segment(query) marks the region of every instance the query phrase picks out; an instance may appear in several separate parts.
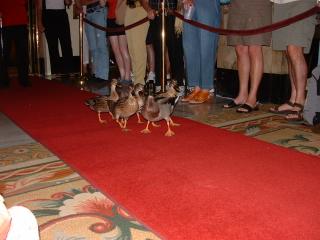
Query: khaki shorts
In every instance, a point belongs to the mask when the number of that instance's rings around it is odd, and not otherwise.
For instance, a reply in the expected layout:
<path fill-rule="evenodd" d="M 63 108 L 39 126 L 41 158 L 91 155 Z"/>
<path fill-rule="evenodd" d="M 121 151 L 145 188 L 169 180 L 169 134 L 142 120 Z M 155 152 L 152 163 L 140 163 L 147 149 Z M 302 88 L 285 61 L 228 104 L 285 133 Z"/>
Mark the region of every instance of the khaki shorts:
<path fill-rule="evenodd" d="M 300 46 L 304 48 L 304 53 L 309 53 L 311 45 L 315 30 L 316 20 L 316 15 L 307 18 L 275 31 L 272 34 L 272 48 L 275 50 L 286 50 L 288 45 Z M 301 0 L 283 4 L 274 4 L 273 15 L 273 23 L 290 18 L 297 15 L 310 9 L 316 5 L 316 0 Z"/>

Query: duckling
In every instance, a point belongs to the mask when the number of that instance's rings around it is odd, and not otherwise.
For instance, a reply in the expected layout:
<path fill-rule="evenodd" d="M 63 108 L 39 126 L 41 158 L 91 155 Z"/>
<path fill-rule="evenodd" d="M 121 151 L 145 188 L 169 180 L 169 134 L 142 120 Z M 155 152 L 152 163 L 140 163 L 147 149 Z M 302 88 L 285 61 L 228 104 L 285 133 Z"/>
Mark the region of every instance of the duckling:
<path fill-rule="evenodd" d="M 164 93 L 160 93 L 156 95 L 156 100 L 162 98 L 173 97 L 177 97 L 178 93 L 180 92 L 178 84 L 176 80 L 172 79 L 169 83 L 167 87 L 167 89 Z"/>
<path fill-rule="evenodd" d="M 138 84 L 135 84 L 133 92 L 136 99 L 139 107 L 137 112 L 136 113 L 138 119 L 138 123 L 144 123 L 142 122 L 140 116 L 141 110 L 145 102 L 144 89 L 144 85 L 140 83 L 136 83 Z"/>
<path fill-rule="evenodd" d="M 131 86 L 128 87 L 132 90 L 130 91 L 129 92 L 129 96 L 125 98 L 120 98 L 116 103 L 114 109 L 114 115 L 113 113 L 114 118 L 119 125 L 122 129 L 126 129 L 127 121 L 129 117 L 137 112 L 139 108 L 138 102 L 135 96 L 132 95 L 132 93 L 133 87 Z M 121 118 L 124 121 L 120 121 Z"/>
<path fill-rule="evenodd" d="M 98 113 L 98 119 L 101 124 L 106 123 L 106 120 L 103 120 L 101 117 L 101 113 L 108 112 L 110 113 L 110 109 L 112 109 L 115 102 L 118 101 L 119 97 L 115 89 L 116 89 L 117 80 L 115 79 L 111 80 L 110 95 L 108 96 L 98 96 L 86 100 L 85 103 L 89 108 Z"/>
<path fill-rule="evenodd" d="M 146 128 L 141 131 L 143 133 L 150 133 L 149 126 L 149 125 L 151 121 L 153 126 L 160 126 L 153 123 L 163 119 L 166 121 L 167 125 L 167 131 L 164 136 L 172 136 L 176 134 L 171 130 L 170 125 L 173 126 L 179 126 L 179 124 L 173 122 L 173 121 L 170 117 L 173 111 L 175 106 L 178 102 L 179 96 L 177 96 L 177 90 L 176 93 L 172 95 L 172 97 L 168 96 L 172 93 L 168 93 L 167 97 L 158 95 L 159 96 L 154 97 L 150 95 L 148 96 L 144 106 L 143 107 L 141 113 L 143 116 L 148 122 Z M 172 86 L 174 89 L 173 85 Z"/>

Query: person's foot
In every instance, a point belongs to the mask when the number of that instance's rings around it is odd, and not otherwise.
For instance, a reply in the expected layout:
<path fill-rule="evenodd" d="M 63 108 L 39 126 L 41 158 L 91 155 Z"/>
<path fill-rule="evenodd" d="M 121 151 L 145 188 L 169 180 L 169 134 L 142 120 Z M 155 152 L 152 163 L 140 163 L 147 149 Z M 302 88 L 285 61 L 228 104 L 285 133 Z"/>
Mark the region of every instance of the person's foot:
<path fill-rule="evenodd" d="M 209 100 L 211 96 L 210 95 L 209 91 L 207 90 L 202 90 L 196 94 L 189 102 L 191 104 L 200 104 L 205 102 Z"/>
<path fill-rule="evenodd" d="M 302 121 L 304 120 L 303 115 L 304 106 L 303 105 L 298 103 L 294 103 L 293 106 L 292 110 L 285 116 L 286 120 L 296 122 Z"/>
<path fill-rule="evenodd" d="M 183 102 L 188 102 L 192 100 L 195 96 L 197 94 L 201 91 L 200 87 L 196 86 L 198 87 L 196 87 L 187 95 L 183 98 L 180 100 Z"/>
<path fill-rule="evenodd" d="M 227 103 L 223 105 L 223 108 L 228 108 L 226 109 L 238 107 L 242 105 L 244 103 L 237 103 L 235 99 L 234 99 L 232 100 L 231 100 Z"/>
<path fill-rule="evenodd" d="M 294 103 L 290 101 L 287 102 L 283 104 L 278 106 L 274 106 L 269 109 L 269 112 L 277 114 L 283 114 L 285 115 L 291 113 L 294 109 Z"/>
<path fill-rule="evenodd" d="M 236 112 L 241 113 L 250 113 L 250 112 L 259 110 L 258 104 L 256 103 L 255 105 L 251 105 L 248 103 L 244 103 L 246 104 L 242 104 L 239 108 L 237 108 Z"/>

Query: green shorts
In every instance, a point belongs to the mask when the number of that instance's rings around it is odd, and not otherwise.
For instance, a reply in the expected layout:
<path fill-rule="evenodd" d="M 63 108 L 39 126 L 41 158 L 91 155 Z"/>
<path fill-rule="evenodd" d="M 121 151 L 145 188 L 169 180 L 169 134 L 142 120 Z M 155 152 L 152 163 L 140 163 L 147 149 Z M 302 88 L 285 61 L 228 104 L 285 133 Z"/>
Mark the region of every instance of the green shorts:
<path fill-rule="evenodd" d="M 304 53 L 309 53 L 312 41 L 314 34 L 316 22 L 316 15 L 312 16 L 275 31 L 272 34 L 272 48 L 275 50 L 286 50 L 288 45 L 300 46 L 304 48 Z M 273 15 L 273 23 L 278 22 L 282 20 L 290 18 L 297 15 L 310 9 L 316 5 L 316 0 L 301 0 L 283 4 L 274 4 Z"/>

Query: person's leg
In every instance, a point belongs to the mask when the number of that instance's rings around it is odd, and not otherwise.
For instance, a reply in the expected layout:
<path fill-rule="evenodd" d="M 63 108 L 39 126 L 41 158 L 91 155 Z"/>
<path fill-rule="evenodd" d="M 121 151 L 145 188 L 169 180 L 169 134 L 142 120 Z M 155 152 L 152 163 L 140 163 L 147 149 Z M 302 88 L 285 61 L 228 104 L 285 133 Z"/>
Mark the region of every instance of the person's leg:
<path fill-rule="evenodd" d="M 63 62 L 62 60 L 62 69 L 63 73 L 69 73 L 73 71 L 74 70 L 73 55 L 71 39 L 70 28 L 69 21 L 67 13 L 63 10 L 60 14 L 59 13 L 60 17 L 59 23 L 60 21 L 59 27 L 57 27 L 58 35 L 61 48 Z"/>
<path fill-rule="evenodd" d="M 167 20 L 166 25 L 166 34 L 167 38 L 166 39 L 167 49 L 165 52 L 169 57 L 169 62 L 167 61 L 171 67 L 171 68 L 167 69 L 167 74 L 169 73 L 170 75 L 170 69 L 171 71 L 171 78 L 175 79 L 178 83 L 179 87 L 183 85 L 184 69 L 183 54 L 182 41 L 181 37 L 177 38 L 175 31 L 175 16 L 171 15 L 169 15 L 166 20 Z"/>
<path fill-rule="evenodd" d="M 250 88 L 248 97 L 246 100 L 246 104 L 254 108 L 256 106 L 257 100 L 257 94 L 258 90 L 263 74 L 264 65 L 262 47 L 257 45 L 253 45 L 249 46 L 250 67 Z"/>
<path fill-rule="evenodd" d="M 111 45 L 112 50 L 114 54 L 117 65 L 120 75 L 120 79 L 126 79 L 125 76 L 124 61 L 123 61 L 120 49 L 119 38 L 120 37 L 115 35 L 113 36 L 109 36 L 109 41 Z"/>
<path fill-rule="evenodd" d="M 239 45 L 235 47 L 237 58 L 238 77 L 239 79 L 239 91 L 238 95 L 234 100 L 234 101 L 237 105 L 240 104 L 245 103 L 248 97 L 248 89 L 250 74 L 250 65 L 249 48 L 248 46 L 240 45 Z"/>
<path fill-rule="evenodd" d="M 96 69 L 95 63 L 93 59 L 97 58 L 96 57 L 96 47 L 97 49 L 95 38 L 95 32 L 94 27 L 89 24 L 86 23 L 85 26 L 85 31 L 88 45 L 89 53 L 89 62 L 91 70 L 92 75 L 95 75 Z M 87 13 L 86 17 L 89 21 L 93 21 L 93 13 Z"/>
<path fill-rule="evenodd" d="M 50 60 L 51 72 L 52 74 L 59 73 L 61 72 L 60 57 L 58 46 L 59 45 L 59 41 L 57 31 L 58 33 L 57 28 L 55 24 L 57 20 L 56 18 L 56 14 L 55 10 L 46 10 L 44 14 L 44 20 L 45 34 L 47 42 Z"/>
<path fill-rule="evenodd" d="M 96 46 L 96 50 L 94 62 L 95 68 L 95 75 L 96 77 L 104 80 L 108 80 L 109 74 L 109 53 L 106 39 L 106 35 L 104 31 L 98 29 L 94 29 L 95 34 Z M 93 22 L 103 27 L 106 27 L 106 15 L 107 13 L 106 8 L 101 8 L 93 13 Z"/>
<path fill-rule="evenodd" d="M 130 56 L 128 51 L 128 47 L 126 35 L 121 35 L 119 36 L 118 37 L 119 45 L 122 58 L 124 66 L 124 79 L 129 80 L 131 79 L 131 63 Z"/>
<path fill-rule="evenodd" d="M 20 84 L 25 87 L 30 86 L 30 83 L 28 77 L 29 58 L 28 55 L 28 31 L 27 26 L 18 26 L 14 28 L 16 28 L 15 39 L 16 44 L 17 64 L 19 80 Z"/>
<path fill-rule="evenodd" d="M 140 83 L 144 84 L 145 82 L 144 78 L 145 78 L 146 69 L 147 55 L 146 46 L 145 42 L 149 25 L 147 21 L 146 23 L 140 25 L 136 27 L 126 31 L 126 33 L 128 44 L 129 54 L 130 54 L 133 73 L 134 75 L 135 83 Z M 125 26 L 129 25 L 143 18 L 147 15 L 145 11 L 142 7 L 131 8 L 127 7 L 126 11 L 125 22 Z"/>
<path fill-rule="evenodd" d="M 201 67 L 200 86 L 204 89 L 213 89 L 214 80 L 216 67 L 216 59 L 218 43 L 218 39 L 219 35 L 202 29 L 200 31 L 200 41 Z M 196 5 L 195 7 L 198 19 L 199 22 L 215 27 L 219 27 L 221 22 L 220 9 L 220 2 L 217 0 L 205 0 L 201 1 L 197 1 Z"/>
<path fill-rule="evenodd" d="M 200 38 L 199 33 L 200 30 L 198 28 L 187 23 L 183 23 L 183 45 L 185 60 L 186 76 L 187 82 L 187 86 L 192 88 L 200 85 L 200 75 L 201 77 L 200 68 L 200 52 L 198 47 L 199 47 Z"/>
<path fill-rule="evenodd" d="M 155 53 L 154 49 L 153 44 L 148 44 L 146 45 L 147 51 L 147 56 L 149 72 L 148 74 L 147 81 L 150 80 L 156 81 L 155 80 Z"/>
<path fill-rule="evenodd" d="M 292 73 L 294 77 L 294 82 L 293 82 L 296 89 L 296 95 L 294 103 L 298 103 L 302 105 L 304 105 L 305 99 L 305 95 L 307 76 L 307 66 L 304 55 L 303 50 L 303 48 L 298 46 L 289 45 L 288 48 L 288 56 L 292 65 L 291 64 L 292 69 Z"/>
<path fill-rule="evenodd" d="M 303 51 L 303 47 L 296 46 L 292 45 L 289 45 L 287 49 L 289 61 L 290 61 L 291 65 L 293 79 L 292 83 L 294 87 L 295 93 L 295 97 L 294 104 L 291 110 L 295 112 L 296 113 L 289 113 L 285 118 L 289 120 L 294 119 L 301 120 L 303 119 L 302 114 L 303 108 L 305 101 L 306 94 L 307 70 L 307 63 L 306 63 Z"/>
<path fill-rule="evenodd" d="M 3 58 L 1 62 L 0 69 L 0 86 L 3 87 L 8 87 L 10 83 L 9 80 L 8 69 L 8 65 L 10 58 L 10 52 L 12 45 L 11 29 L 10 31 L 11 27 L 5 27 L 2 29 L 3 49 Z"/>

